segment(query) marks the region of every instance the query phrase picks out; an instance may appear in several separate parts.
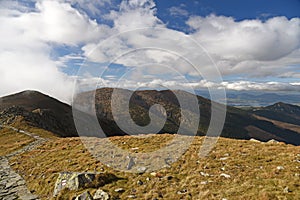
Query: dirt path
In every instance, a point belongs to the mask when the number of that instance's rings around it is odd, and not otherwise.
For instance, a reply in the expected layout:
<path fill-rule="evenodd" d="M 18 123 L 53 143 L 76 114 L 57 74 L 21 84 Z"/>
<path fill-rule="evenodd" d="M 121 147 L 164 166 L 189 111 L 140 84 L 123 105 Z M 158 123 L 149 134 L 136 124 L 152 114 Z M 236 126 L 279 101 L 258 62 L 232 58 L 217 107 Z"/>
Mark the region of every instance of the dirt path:
<path fill-rule="evenodd" d="M 36 139 L 32 142 L 21 149 L 6 155 L 7 156 L 0 156 L 0 200 L 12 200 L 16 199 L 29 200 L 35 200 L 39 199 L 37 196 L 32 194 L 27 188 L 25 180 L 9 166 L 9 158 L 10 158 L 16 155 L 32 150 L 46 141 L 47 140 L 31 133 L 21 130 L 15 128 L 10 126 L 4 126 L 0 125 L 0 127 L 8 128 L 18 132 L 21 133 L 25 134 Z"/>

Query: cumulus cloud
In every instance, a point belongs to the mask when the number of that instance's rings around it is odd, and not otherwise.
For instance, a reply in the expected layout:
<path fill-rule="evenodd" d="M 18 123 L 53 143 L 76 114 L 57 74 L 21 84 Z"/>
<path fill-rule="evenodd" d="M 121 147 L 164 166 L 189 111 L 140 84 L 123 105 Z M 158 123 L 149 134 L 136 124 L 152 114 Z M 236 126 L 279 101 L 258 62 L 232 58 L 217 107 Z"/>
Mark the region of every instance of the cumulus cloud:
<path fill-rule="evenodd" d="M 71 4 L 72 5 L 76 6 L 76 5 L 84 11 L 89 13 L 90 14 L 94 16 L 102 14 L 102 13 L 101 9 L 105 6 L 110 6 L 112 5 L 114 0 L 101 0 L 97 1 L 85 0 L 64 0 L 66 1 L 61 0 L 62 2 L 66 2 Z"/>
<path fill-rule="evenodd" d="M 292 91 L 296 92 L 300 91 L 300 82 L 285 83 L 279 82 L 262 82 L 240 81 L 236 81 L 232 82 L 224 81 L 220 83 L 203 80 L 195 82 L 189 82 L 181 78 L 178 80 L 166 80 L 157 78 L 153 78 L 150 80 L 145 81 L 145 80 L 139 81 L 131 79 L 121 79 L 117 81 L 115 79 L 111 80 L 108 76 L 108 78 L 104 77 L 104 78 L 91 77 L 89 78 L 79 78 L 78 80 L 82 87 L 95 89 L 95 83 L 102 87 L 124 88 L 131 89 L 156 88 L 159 89 L 180 89 L 184 90 L 192 88 L 196 90 L 199 89 L 220 89 L 224 88 L 228 90 L 245 91 L 274 91 L 272 92 L 281 91 Z"/>
<path fill-rule="evenodd" d="M 34 89 L 39 90 L 56 97 L 66 102 L 70 102 L 73 84 L 73 78 L 68 76 L 61 71 L 57 61 L 50 57 L 53 48 L 57 45 L 76 45 L 98 39 L 106 33 L 107 25 L 99 25 L 95 22 L 89 19 L 87 15 L 82 14 L 68 4 L 60 1 L 37 1 L 34 8 L 26 10 L 16 6 L 14 2 L 2 4 L 0 15 L 0 69 L 1 73 L 0 78 L 1 91 L 0 95 L 4 95 L 14 92 L 26 89 Z"/>
<path fill-rule="evenodd" d="M 293 18 L 289 20 L 285 17 L 273 17 L 264 22 L 259 20 L 245 20 L 237 22 L 233 18 L 229 17 L 211 15 L 206 17 L 194 16 L 189 19 L 186 23 L 194 30 L 191 35 L 204 46 L 214 59 L 219 66 L 223 74 L 241 74 L 253 76 L 279 76 L 284 68 L 299 62 L 299 57 L 295 59 L 295 54 L 299 55 L 300 41 L 300 18 Z"/>
<path fill-rule="evenodd" d="M 188 19 L 187 23 L 193 31 L 188 34 L 166 28 L 158 31 L 148 29 L 144 31 L 139 30 L 128 34 L 123 34 L 110 40 L 99 48 L 95 43 L 86 45 L 83 50 L 90 53 L 92 49 L 94 52 L 86 56 L 92 60 L 99 62 L 111 61 L 126 51 L 135 51 L 135 55 L 131 55 L 131 59 L 119 59 L 115 62 L 129 67 L 132 66 L 136 67 L 146 62 L 158 62 L 162 64 L 168 65 L 179 71 L 190 75 L 199 76 L 187 63 L 180 63 L 177 57 L 173 57 L 166 53 L 150 51 L 146 52 L 136 51 L 134 50 L 144 47 L 151 47 L 174 51 L 183 57 L 187 58 L 193 63 L 203 72 L 209 74 L 214 74 L 211 70 L 215 63 L 223 75 L 240 75 L 246 78 L 259 77 L 266 77 L 270 76 L 277 77 L 289 76 L 298 77 L 297 73 L 287 72 L 290 66 L 299 64 L 300 34 L 300 18 L 287 19 L 286 17 L 275 17 L 263 22 L 259 19 L 238 21 L 230 17 L 210 15 L 206 17 L 193 16 Z M 128 4 L 127 1 L 122 4 L 123 8 L 120 12 L 113 12 L 111 16 L 114 24 L 115 33 L 146 27 L 166 27 L 157 18 L 153 9 L 153 3 L 148 7 L 141 4 L 147 1 L 132 1 L 136 3 Z M 201 45 L 196 48 L 188 38 L 193 39 Z M 137 21 L 131 19 L 138 19 Z M 209 57 L 206 52 L 211 56 Z"/>
<path fill-rule="evenodd" d="M 0 6 L 0 96 L 25 89 L 36 89 L 68 102 L 72 92 L 74 78 L 62 72 L 61 68 L 65 62 L 71 59 L 87 59 L 87 62 L 107 63 L 112 62 L 128 67 L 136 67 L 148 65 L 147 72 L 164 76 L 173 70 L 182 75 L 196 77 L 200 76 L 195 67 L 205 74 L 216 75 L 213 69 L 216 65 L 224 77 L 237 75 L 249 80 L 253 77 L 264 79 L 265 77 L 300 78 L 300 74 L 298 69 L 300 61 L 300 18 L 274 17 L 264 21 L 258 19 L 238 21 L 230 17 L 210 15 L 206 17 L 190 16 L 186 23 L 191 29 L 190 34 L 170 29 L 157 16 L 156 6 L 154 0 L 124 0 L 119 6 L 119 10 L 112 10 L 102 16 L 102 7 L 111 5 L 114 0 L 95 1 L 81 0 L 47 0 L 13 1 L 2 0 Z M 299 91 L 299 83 L 285 83 L 275 82 L 259 83 L 248 81 L 224 82 L 214 82 L 210 80 L 181 83 L 177 80 L 165 80 L 154 78 L 152 81 L 129 80 L 123 86 L 140 85 L 144 87 L 162 84 L 169 86 L 191 86 L 196 88 L 207 87 L 223 87 L 236 90 L 288 90 Z M 72 52 L 59 58 L 53 58 L 57 47 L 76 47 L 82 50 L 82 55 Z M 172 15 L 188 16 L 183 7 L 169 8 Z M 91 15 L 99 15 L 111 22 L 107 24 L 102 24 L 92 19 Z M 114 77 L 108 76 L 109 80 L 102 81 L 114 88 Z M 170 69 L 151 67 L 155 64 L 159 66 L 168 66 Z M 136 77 L 143 75 L 143 71 L 139 71 Z M 196 41 L 200 46 L 195 45 Z"/>

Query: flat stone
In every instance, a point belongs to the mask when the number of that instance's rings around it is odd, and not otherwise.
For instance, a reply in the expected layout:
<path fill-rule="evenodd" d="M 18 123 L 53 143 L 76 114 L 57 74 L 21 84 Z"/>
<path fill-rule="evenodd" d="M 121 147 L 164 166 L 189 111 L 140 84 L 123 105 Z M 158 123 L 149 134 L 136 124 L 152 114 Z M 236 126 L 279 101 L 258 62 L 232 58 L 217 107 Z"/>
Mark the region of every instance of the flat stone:
<path fill-rule="evenodd" d="M 87 184 L 92 182 L 95 178 L 95 175 L 97 174 L 91 173 L 87 173 L 69 172 L 60 172 L 56 182 L 54 191 L 53 196 L 57 196 L 59 193 L 63 188 L 67 188 L 71 190 L 77 190 L 82 188 Z"/>
<path fill-rule="evenodd" d="M 95 200 L 109 200 L 110 198 L 109 194 L 106 192 L 100 189 L 98 189 L 94 195 L 93 198 Z"/>
<path fill-rule="evenodd" d="M 89 192 L 90 191 L 87 191 L 77 196 L 75 200 L 93 200 L 93 198 Z"/>

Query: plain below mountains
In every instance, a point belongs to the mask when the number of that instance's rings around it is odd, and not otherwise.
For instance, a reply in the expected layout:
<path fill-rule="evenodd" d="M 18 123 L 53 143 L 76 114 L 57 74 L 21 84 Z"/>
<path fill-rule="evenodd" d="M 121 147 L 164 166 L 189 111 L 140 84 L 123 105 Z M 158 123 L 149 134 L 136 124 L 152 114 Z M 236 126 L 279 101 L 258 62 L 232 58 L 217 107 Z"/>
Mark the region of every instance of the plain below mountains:
<path fill-rule="evenodd" d="M 120 136 L 128 134 L 117 125 L 113 116 L 111 106 L 112 95 L 114 90 L 118 91 L 117 101 L 123 101 L 132 91 L 122 89 L 102 88 L 92 92 L 85 92 L 78 95 L 74 101 L 78 105 L 74 111 L 78 114 L 75 119 L 73 118 L 72 107 L 53 98 L 36 91 L 26 91 L 0 98 L 0 124 L 13 124 L 16 119 L 20 117 L 30 125 L 50 131 L 59 136 L 66 137 L 78 136 L 77 130 L 74 124 L 74 120 L 86 128 L 85 136 L 100 136 L 96 130 L 99 126 L 91 127 L 90 122 L 94 120 L 89 110 L 85 108 L 85 104 L 91 101 L 91 96 L 95 100 L 92 106 L 96 111 L 97 120 L 106 136 Z M 249 139 L 254 138 L 263 141 L 267 141 L 273 139 L 287 143 L 296 145 L 300 145 L 300 107 L 282 103 L 277 103 L 271 106 L 256 108 L 249 110 L 244 110 L 229 106 L 227 106 L 227 113 L 224 127 L 221 136 L 224 137 L 238 139 Z M 156 114 L 166 116 L 166 122 L 159 133 L 177 133 L 182 118 L 180 105 L 174 93 L 168 90 L 159 91 L 153 90 L 134 91 L 129 102 L 129 115 L 137 125 L 144 126 L 150 124 L 149 110 L 153 105 L 158 104 L 164 106 L 163 110 L 158 109 Z M 200 96 L 196 96 L 200 111 L 200 121 L 197 132 L 198 135 L 205 135 L 209 126 L 211 115 L 211 101 Z M 184 91 L 176 91 L 179 95 L 188 97 L 193 95 Z M 188 113 L 195 114 L 196 109 L 187 107 L 186 109 Z M 214 102 L 215 109 L 221 109 L 225 107 Z M 120 111 L 120 115 L 128 116 Z"/>

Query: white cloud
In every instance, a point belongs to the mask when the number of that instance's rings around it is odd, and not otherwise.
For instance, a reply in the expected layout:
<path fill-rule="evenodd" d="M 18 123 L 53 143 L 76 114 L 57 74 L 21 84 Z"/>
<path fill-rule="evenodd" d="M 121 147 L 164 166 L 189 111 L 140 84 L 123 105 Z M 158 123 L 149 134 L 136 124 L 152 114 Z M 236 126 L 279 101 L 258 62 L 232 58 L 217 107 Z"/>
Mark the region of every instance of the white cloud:
<path fill-rule="evenodd" d="M 161 20 L 156 16 L 156 11 L 155 4 L 153 0 L 125 0 L 121 2 L 120 9 L 119 11 L 111 11 L 110 16 L 109 14 L 109 19 L 113 20 L 114 24 L 114 28 L 120 32 L 128 31 L 133 30 L 138 28 L 153 27 L 157 27 L 157 26 L 162 24 Z"/>
<path fill-rule="evenodd" d="M 86 52 L 94 51 L 92 54 L 84 54 L 96 62 L 104 62 L 111 61 L 125 52 L 134 50 L 143 47 L 151 47 L 175 51 L 182 56 L 188 58 L 204 73 L 213 74 L 211 70 L 214 65 L 205 53 L 207 51 L 210 55 L 221 71 L 222 75 L 239 75 L 249 77 L 266 77 L 271 76 L 276 77 L 289 76 L 298 77 L 298 74 L 288 72 L 289 66 L 300 63 L 300 58 L 299 54 L 300 46 L 300 18 L 294 18 L 289 20 L 284 17 L 277 17 L 271 18 L 265 22 L 258 20 L 251 20 L 235 21 L 232 17 L 217 16 L 212 15 L 205 17 L 196 16 L 190 17 L 187 23 L 194 31 L 189 34 L 169 29 L 162 29 L 158 31 L 154 29 L 140 30 L 128 33 L 112 39 L 100 47 L 96 48 L 96 44 L 91 44 L 87 45 L 82 49 Z M 144 27 L 165 27 L 155 15 L 152 4 L 148 7 L 143 6 L 143 1 L 135 1 L 129 5 L 127 1 L 123 5 L 123 9 L 119 12 L 113 12 L 111 16 L 114 21 L 114 27 L 116 33 Z M 135 55 L 128 56 L 127 58 L 120 58 L 115 62 L 128 66 L 138 66 L 143 63 L 152 62 L 156 62 L 171 66 L 180 72 L 198 76 L 192 68 L 185 63 L 180 63 L 177 57 L 173 57 L 169 54 L 165 52 L 154 51 L 148 52 L 135 51 Z M 193 48 L 189 37 L 195 39 L 205 50 Z"/>
<path fill-rule="evenodd" d="M 182 58 L 186 58 L 206 73 L 213 74 L 213 64 L 202 49 L 193 45 L 192 38 L 201 44 L 209 53 L 219 68 L 223 75 L 239 75 L 248 78 L 254 77 L 259 78 L 269 77 L 300 78 L 300 73 L 296 69 L 300 62 L 300 18 L 288 19 L 284 17 L 277 17 L 271 18 L 264 22 L 259 20 L 249 20 L 237 21 L 229 17 L 211 15 L 206 17 L 194 16 L 190 17 L 187 23 L 193 31 L 189 34 L 166 28 L 165 24 L 157 17 L 155 4 L 153 0 L 122 0 L 119 11 L 111 10 L 104 20 L 111 20 L 113 25 L 99 24 L 84 11 L 97 15 L 101 14 L 101 8 L 107 5 L 111 5 L 113 0 L 96 1 L 80 0 L 38 0 L 34 9 L 26 4 L 6 0 L 0 2 L 0 96 L 5 94 L 25 89 L 36 89 L 44 92 L 66 101 L 70 100 L 74 78 L 63 73 L 60 67 L 66 62 L 72 59 L 82 59 L 86 57 L 90 60 L 102 63 L 109 62 L 118 57 L 115 62 L 130 67 L 143 66 L 147 64 L 168 66 L 180 74 L 185 75 L 199 76 L 190 64 Z M 259 83 L 246 81 L 215 83 L 207 80 L 199 83 L 192 82 L 187 84 L 194 87 L 222 87 L 238 90 L 288 90 L 299 91 L 299 83 L 283 83 L 275 82 Z M 74 52 L 57 59 L 51 58 L 54 47 L 71 46 L 82 47 L 83 55 L 74 54 Z M 179 81 L 154 79 L 153 81 L 128 80 L 124 85 L 154 86 L 162 83 L 169 86 L 176 85 Z M 165 67 L 159 69 L 149 66 L 148 72 L 164 75 L 168 73 Z M 129 31 L 121 36 L 104 41 L 104 39 L 125 31 Z M 184 10 L 172 9 L 174 14 L 188 15 Z M 105 82 L 112 87 L 115 85 L 112 78 Z M 132 53 L 118 58 L 123 52 L 134 51 Z M 151 47 L 150 49 L 133 51 L 142 47 Z M 78 9 L 73 5 L 78 5 L 82 10 Z M 136 76 L 144 75 L 140 71 Z M 145 27 L 153 29 L 140 29 Z M 103 43 L 98 47 L 99 41 Z"/>
<path fill-rule="evenodd" d="M 186 22 L 190 27 L 194 29 L 192 36 L 198 40 L 207 50 L 213 57 L 224 74 L 246 74 L 256 76 L 260 74 L 262 76 L 277 76 L 281 74 L 283 69 L 292 64 L 299 63 L 300 61 L 299 57 L 291 56 L 294 54 L 298 54 L 300 46 L 300 18 L 293 18 L 289 20 L 285 17 L 277 17 L 271 18 L 264 22 L 257 20 L 245 20 L 238 22 L 229 17 L 211 15 L 206 17 L 193 16 Z"/>
<path fill-rule="evenodd" d="M 113 0 L 95 0 L 97 1 L 91 0 L 64 0 L 66 1 L 61 0 L 62 2 L 66 2 L 71 4 L 72 5 L 78 5 L 80 9 L 81 8 L 86 12 L 88 12 L 94 16 L 99 15 L 102 13 L 101 10 L 104 6 L 110 6 L 113 2 Z"/>
<path fill-rule="evenodd" d="M 212 53 L 218 54 L 225 58 L 240 60 L 244 59 L 264 61 L 276 60 L 291 53 L 300 47 L 300 18 L 294 18 L 290 20 L 284 17 L 275 17 L 263 22 L 259 20 L 245 20 L 237 23 L 233 18 L 227 17 L 211 15 L 205 18 L 201 17 L 191 17 L 187 22 L 187 24 L 197 31 L 192 35 L 198 40 Z"/>
<path fill-rule="evenodd" d="M 20 9 L 13 3 L 5 3 L 6 7 L 1 7 L 0 12 L 0 79 L 0 95 L 4 95 L 14 92 L 26 89 L 35 89 L 46 93 L 56 97 L 66 102 L 70 102 L 73 85 L 73 78 L 63 73 L 58 66 L 62 64 L 51 58 L 52 48 L 56 45 L 76 45 L 99 39 L 105 35 L 106 37 L 108 27 L 105 25 L 99 25 L 95 22 L 89 19 L 87 15 L 82 14 L 68 4 L 60 1 L 38 1 L 36 5 L 35 9 Z"/>
<path fill-rule="evenodd" d="M 85 88 L 93 88 L 97 82 L 100 87 L 106 87 L 134 89 L 148 88 L 171 89 L 181 89 L 183 90 L 187 89 L 192 88 L 196 90 L 201 89 L 220 89 L 224 88 L 228 90 L 247 91 L 271 91 L 275 92 L 284 91 L 293 91 L 300 92 L 300 83 L 298 82 L 291 83 L 273 82 L 264 82 L 242 81 L 229 82 L 225 81 L 220 83 L 212 82 L 205 80 L 194 82 L 188 82 L 181 77 L 180 80 L 165 80 L 157 78 L 152 78 L 152 80 L 139 80 L 129 79 L 111 80 L 109 77 L 104 79 L 103 78 L 89 77 L 91 78 L 78 79 L 80 83 L 84 85 Z M 85 87 L 88 85 L 90 87 Z"/>

